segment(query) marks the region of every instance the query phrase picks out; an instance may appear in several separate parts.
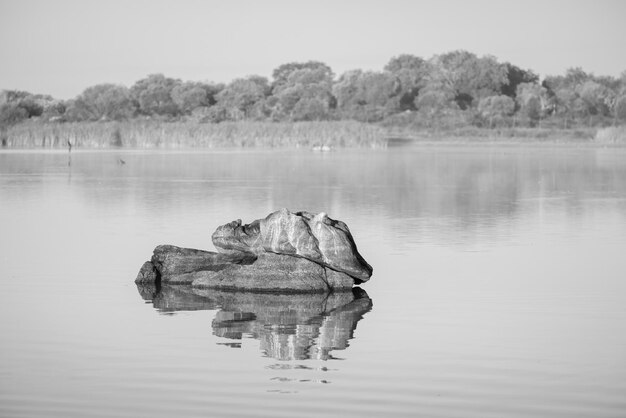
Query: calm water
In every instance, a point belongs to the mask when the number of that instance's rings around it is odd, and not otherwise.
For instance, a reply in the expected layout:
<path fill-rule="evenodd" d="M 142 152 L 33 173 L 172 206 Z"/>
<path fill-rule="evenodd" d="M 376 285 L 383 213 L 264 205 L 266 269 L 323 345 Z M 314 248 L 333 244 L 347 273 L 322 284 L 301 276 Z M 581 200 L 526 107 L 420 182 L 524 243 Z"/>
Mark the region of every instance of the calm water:
<path fill-rule="evenodd" d="M 486 147 L 456 148 L 417 147 L 372 151 L 307 152 L 301 151 L 150 152 L 110 151 L 72 153 L 70 166 L 67 153 L 1 152 L 0 159 L 0 417 L 141 417 L 318 416 L 530 417 L 626 417 L 626 149 Z M 374 268 L 374 275 L 361 292 L 329 298 L 194 292 L 187 288 L 165 289 L 160 293 L 133 285 L 136 273 L 158 243 L 212 249 L 210 235 L 217 226 L 240 217 L 247 223 L 283 206 L 295 210 L 325 211 L 348 224 L 364 257 Z"/>

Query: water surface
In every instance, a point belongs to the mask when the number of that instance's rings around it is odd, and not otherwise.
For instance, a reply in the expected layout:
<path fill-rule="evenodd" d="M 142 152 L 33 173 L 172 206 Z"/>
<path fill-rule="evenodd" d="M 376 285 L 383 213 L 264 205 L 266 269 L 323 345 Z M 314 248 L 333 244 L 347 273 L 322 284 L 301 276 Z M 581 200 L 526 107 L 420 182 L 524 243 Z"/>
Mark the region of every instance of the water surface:
<path fill-rule="evenodd" d="M 564 147 L 484 147 L 423 147 L 323 153 L 295 150 L 171 152 L 127 151 L 72 152 L 9 152 L 0 152 L 0 279 L 3 301 L 0 305 L 0 417 L 320 416 L 539 417 L 622 417 L 626 415 L 626 172 L 626 150 Z M 364 257 L 374 268 L 373 278 L 352 294 L 310 297 L 234 294 L 177 288 L 155 289 L 134 286 L 136 273 L 158 243 L 212 249 L 210 236 L 217 226 L 239 217 L 247 223 L 282 207 L 294 210 L 324 211 L 348 224 Z"/>

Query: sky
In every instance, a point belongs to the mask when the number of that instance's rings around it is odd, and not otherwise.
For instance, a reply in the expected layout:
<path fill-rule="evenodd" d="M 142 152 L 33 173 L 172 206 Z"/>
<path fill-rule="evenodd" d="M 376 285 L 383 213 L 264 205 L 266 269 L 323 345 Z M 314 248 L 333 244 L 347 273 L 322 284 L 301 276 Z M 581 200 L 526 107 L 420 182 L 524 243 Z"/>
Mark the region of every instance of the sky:
<path fill-rule="evenodd" d="M 183 80 L 225 82 L 250 75 L 270 77 L 273 69 L 284 63 L 314 60 L 326 62 L 337 75 L 352 69 L 380 71 L 393 56 L 411 54 L 427 59 L 436 54 L 462 49 L 480 55 L 489 55 L 537 73 L 541 76 L 563 74 L 567 68 L 580 67 L 597 75 L 619 76 L 626 68 L 626 0 L 473 0 L 333 0 L 96 0 L 0 0 L 0 89 L 15 89 L 51 95 L 60 99 L 74 98 L 89 86 L 107 82 L 129 86 L 150 74 L 159 73 Z"/>

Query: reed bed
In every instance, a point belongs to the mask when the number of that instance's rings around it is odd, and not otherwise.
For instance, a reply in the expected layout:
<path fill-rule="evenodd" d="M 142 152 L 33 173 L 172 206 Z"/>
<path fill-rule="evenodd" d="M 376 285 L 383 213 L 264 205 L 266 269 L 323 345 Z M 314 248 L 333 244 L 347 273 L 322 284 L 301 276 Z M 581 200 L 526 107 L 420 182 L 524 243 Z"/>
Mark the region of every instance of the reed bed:
<path fill-rule="evenodd" d="M 451 129 L 412 129 L 404 127 L 388 127 L 390 137 L 411 139 L 416 142 L 480 143 L 540 143 L 582 143 L 592 141 L 596 132 L 595 128 L 558 129 L 554 128 L 533 128 L 519 127 L 491 128 L 468 126 Z"/>
<path fill-rule="evenodd" d="M 601 144 L 626 144 L 626 126 L 618 126 L 610 127 L 599 129 L 594 138 L 594 141 Z"/>
<path fill-rule="evenodd" d="M 93 122 L 59 123 L 26 122 L 8 128 L 3 134 L 3 145 L 12 148 L 59 148 L 68 147 L 68 143 L 77 148 L 108 148 L 115 147 L 172 149 L 187 148 L 251 147 L 313 147 L 317 146 L 338 147 L 384 147 L 386 143 L 385 129 L 375 125 L 351 121 L 330 121 L 285 123 L 279 122 L 225 122 L 217 124 L 200 124 L 188 122 L 135 121 L 122 122 Z"/>

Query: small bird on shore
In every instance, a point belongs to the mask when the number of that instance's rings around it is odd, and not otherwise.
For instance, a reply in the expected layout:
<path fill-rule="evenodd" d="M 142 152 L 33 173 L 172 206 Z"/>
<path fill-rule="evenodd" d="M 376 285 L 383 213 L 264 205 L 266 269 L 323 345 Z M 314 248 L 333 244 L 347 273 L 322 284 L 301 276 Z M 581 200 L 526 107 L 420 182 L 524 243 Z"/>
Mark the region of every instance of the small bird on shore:
<path fill-rule="evenodd" d="M 122 158 L 118 158 L 118 164 L 121 165 L 125 165 L 126 163 Z"/>

